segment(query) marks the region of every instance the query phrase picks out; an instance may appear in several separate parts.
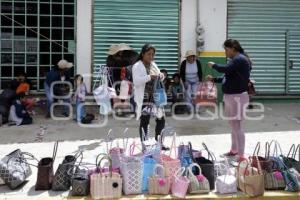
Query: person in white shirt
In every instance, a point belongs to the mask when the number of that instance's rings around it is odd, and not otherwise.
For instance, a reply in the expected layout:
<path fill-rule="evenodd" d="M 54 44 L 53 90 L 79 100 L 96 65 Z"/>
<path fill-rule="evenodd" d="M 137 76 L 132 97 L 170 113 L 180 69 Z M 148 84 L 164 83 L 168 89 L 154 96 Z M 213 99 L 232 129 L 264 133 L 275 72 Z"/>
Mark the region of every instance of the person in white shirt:
<path fill-rule="evenodd" d="M 188 109 L 189 107 L 189 112 L 193 111 L 195 105 L 194 104 L 193 99 L 195 96 L 199 85 L 202 80 L 202 70 L 200 61 L 196 59 L 196 55 L 195 51 L 191 50 L 189 50 L 188 52 L 187 50 L 185 57 L 187 58 L 181 63 L 180 72 L 180 77 L 185 87 L 185 96 Z"/>
<path fill-rule="evenodd" d="M 159 78 L 161 82 L 165 78 L 163 72 L 162 74 L 154 61 L 155 51 L 155 47 L 149 44 L 145 44 L 142 48 L 138 61 L 134 64 L 132 70 L 134 89 L 134 100 L 136 104 L 136 116 L 137 120 L 140 120 L 140 125 L 139 130 L 141 141 L 145 140 L 143 133 L 143 129 L 145 133 L 145 137 L 147 137 L 150 119 L 153 114 L 155 115 L 156 119 L 155 135 L 155 139 L 158 140 L 158 135 L 160 135 L 165 126 L 164 110 L 163 107 L 159 107 L 155 106 L 154 101 L 153 92 L 154 94 L 154 83 L 157 78 Z M 166 146 L 161 148 L 166 149 Z"/>

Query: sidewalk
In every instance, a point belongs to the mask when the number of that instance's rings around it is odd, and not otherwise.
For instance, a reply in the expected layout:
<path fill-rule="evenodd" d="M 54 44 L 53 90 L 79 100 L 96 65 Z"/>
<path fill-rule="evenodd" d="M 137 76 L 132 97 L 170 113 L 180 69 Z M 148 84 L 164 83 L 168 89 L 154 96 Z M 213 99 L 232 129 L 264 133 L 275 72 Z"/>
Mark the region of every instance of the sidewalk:
<path fill-rule="evenodd" d="M 59 143 L 58 151 L 54 169 L 56 169 L 58 165 L 66 154 L 73 154 L 80 149 L 84 151 L 84 162 L 90 162 L 94 163 L 96 155 L 106 151 L 106 146 L 103 140 L 84 140 L 80 141 L 65 141 Z M 69 192 L 38 191 L 34 191 L 37 171 L 33 166 L 33 173 L 28 182 L 23 188 L 13 191 L 11 191 L 5 186 L 0 187 L 0 199 L 62 199 L 68 197 Z M 258 132 L 248 133 L 246 136 L 246 154 L 251 155 L 256 144 L 259 140 L 262 144 L 273 139 L 278 141 L 281 145 L 284 154 L 286 154 L 292 143 L 300 143 L 300 131 L 281 131 L 277 132 Z M 195 149 L 202 149 L 201 144 L 204 141 L 210 149 L 214 152 L 216 156 L 217 156 L 229 150 L 230 144 L 230 134 L 215 134 L 213 135 L 204 135 L 182 136 L 177 137 L 176 143 L 191 141 Z M 15 149 L 19 148 L 23 151 L 29 152 L 36 156 L 39 159 L 43 157 L 51 156 L 54 142 L 45 142 L 43 143 L 22 143 L 6 144 L 0 145 L 0 153 L 1 157 Z M 279 199 L 285 193 L 276 193 L 266 193 L 266 200 L 268 195 L 270 199 Z M 298 193 L 291 194 L 292 193 L 286 193 L 293 196 L 286 196 L 286 199 L 300 199 L 300 194 Z M 213 194 L 201 197 L 202 198 L 212 199 L 218 197 Z M 235 195 L 233 196 L 225 196 L 227 198 L 244 197 L 244 195 Z M 166 140 L 166 145 L 170 146 L 171 139 L 169 136 Z M 129 140 L 129 145 L 133 140 L 138 141 L 138 138 L 133 138 Z M 137 196 L 132 199 L 140 199 L 144 196 Z M 264 147 L 262 147 L 261 154 L 264 155 Z M 122 140 L 118 139 L 119 144 L 122 145 Z M 198 196 L 190 196 L 190 198 L 195 198 Z M 166 198 L 170 198 L 170 196 L 166 196 Z"/>

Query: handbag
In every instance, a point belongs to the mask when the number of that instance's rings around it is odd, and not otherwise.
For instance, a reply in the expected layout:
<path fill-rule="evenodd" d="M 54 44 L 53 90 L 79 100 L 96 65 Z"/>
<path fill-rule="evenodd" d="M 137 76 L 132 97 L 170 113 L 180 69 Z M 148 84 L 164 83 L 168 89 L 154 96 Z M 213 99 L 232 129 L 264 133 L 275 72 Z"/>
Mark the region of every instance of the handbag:
<path fill-rule="evenodd" d="M 102 173 L 100 170 L 100 173 L 95 173 L 90 176 L 90 192 L 92 199 L 97 199 L 120 198 L 122 195 L 122 180 L 121 175 L 112 171 L 112 162 L 109 156 L 105 156 L 99 161 L 98 165 L 100 168 L 102 161 L 107 160 L 109 161 L 109 172 L 107 173 Z"/>
<path fill-rule="evenodd" d="M 15 189 L 17 188 L 25 182 L 28 177 L 32 174 L 32 170 L 25 157 L 25 155 L 29 156 L 33 159 L 35 159 L 34 156 L 28 153 L 23 152 L 19 149 L 17 149 L 7 155 L 3 158 L 1 159 L 0 164 L 0 177 L 4 184 L 5 184 L 11 189 Z"/>
<path fill-rule="evenodd" d="M 262 196 L 264 193 L 264 185 L 265 187 L 264 180 L 264 176 L 260 166 L 260 164 L 258 161 L 258 168 L 252 167 L 251 161 L 243 161 L 238 164 L 237 172 L 238 188 L 249 196 L 252 197 Z"/>
<path fill-rule="evenodd" d="M 249 96 L 252 96 L 256 95 L 256 90 L 254 84 L 256 82 L 252 81 L 254 80 L 248 79 L 247 92 Z M 237 71 L 236 72 L 241 79 L 244 80 L 246 79 Z"/>
<path fill-rule="evenodd" d="M 35 190 L 50 190 L 52 185 L 54 173 L 53 170 L 53 165 L 56 157 L 58 146 L 58 141 L 54 143 L 53 156 L 51 157 L 42 158 L 39 162 L 38 165 L 37 179 L 35 187 Z"/>
<path fill-rule="evenodd" d="M 71 195 L 74 196 L 88 196 L 89 194 L 89 183 L 90 181 L 88 171 L 89 173 L 89 168 L 88 168 L 84 165 L 81 164 L 83 163 L 80 163 L 69 170 L 69 173 L 68 173 L 71 178 Z"/>
<path fill-rule="evenodd" d="M 149 184 L 149 194 L 152 195 L 165 195 L 169 194 L 171 183 L 170 177 L 166 177 L 165 175 L 164 168 L 162 165 L 156 164 L 153 170 L 152 176 L 150 176 L 148 180 Z M 160 168 L 161 173 L 157 172 L 159 171 Z"/>
<path fill-rule="evenodd" d="M 142 160 L 138 157 L 123 157 L 121 163 L 121 172 L 123 179 L 123 191 L 125 195 L 134 194 L 141 194 L 142 192 L 143 171 L 143 164 Z"/>
<path fill-rule="evenodd" d="M 58 168 L 55 173 L 52 184 L 52 190 L 55 191 L 68 191 L 71 185 L 71 177 L 68 173 L 69 170 L 72 169 L 75 164 L 75 163 L 79 156 L 81 156 L 81 160 L 83 159 L 83 155 L 82 152 L 78 152 L 77 154 L 73 155 L 69 155 L 65 156 L 63 162 L 60 164 L 59 164 Z"/>
<path fill-rule="evenodd" d="M 201 82 L 198 87 L 195 100 L 194 101 L 195 104 L 208 105 L 213 105 L 217 103 L 217 88 L 214 82 L 210 81 L 203 81 L 205 82 Z"/>
<path fill-rule="evenodd" d="M 184 176 L 183 175 L 185 171 L 185 168 L 179 168 L 175 173 L 172 178 L 173 179 L 172 181 L 171 192 L 174 197 L 181 198 L 185 198 L 186 194 L 187 193 L 190 182 L 188 178 Z"/>
<path fill-rule="evenodd" d="M 162 107 L 167 105 L 167 97 L 165 89 L 163 84 L 159 77 L 155 80 L 154 87 L 154 91 L 153 95 L 154 99 L 154 102 L 157 107 Z"/>
<path fill-rule="evenodd" d="M 285 181 L 282 172 L 279 168 L 277 164 L 275 163 L 277 162 L 271 162 L 275 165 L 277 165 L 276 167 L 274 166 L 271 167 L 274 168 L 270 170 L 266 170 L 264 175 L 265 189 L 268 190 L 281 190 L 285 189 Z M 276 168 L 278 169 L 275 169 Z"/>
<path fill-rule="evenodd" d="M 143 160 L 143 173 L 142 188 L 143 192 L 144 192 L 148 191 L 149 187 L 149 183 L 148 181 L 149 177 L 153 176 L 153 172 L 156 165 L 156 160 L 154 159 L 150 156 L 146 156 Z"/>
<path fill-rule="evenodd" d="M 181 168 L 181 164 L 179 159 L 177 158 L 176 151 L 176 133 L 174 133 L 172 137 L 172 144 L 170 148 L 170 152 L 169 155 L 163 154 L 160 155 L 160 162 L 163 166 L 165 170 L 165 176 L 172 177 L 173 177 L 176 172 Z M 173 158 L 171 157 L 172 151 L 173 149 L 175 156 L 175 158 Z"/>
<path fill-rule="evenodd" d="M 231 171 L 229 170 L 229 166 L 226 159 L 226 165 L 221 163 L 219 163 L 220 167 L 218 169 L 222 167 L 223 167 L 226 172 L 226 174 L 218 176 L 216 179 L 216 191 L 221 194 L 232 194 L 237 193 L 237 179 L 235 175 L 231 174 Z"/>
<path fill-rule="evenodd" d="M 112 161 L 112 168 L 115 170 L 119 170 L 121 165 L 121 160 L 123 156 L 125 156 L 126 151 L 128 144 L 128 136 L 126 142 L 125 141 L 126 134 L 128 130 L 128 128 L 126 128 L 123 133 L 124 134 L 123 139 L 123 148 L 119 147 L 119 143 L 118 142 L 116 147 L 112 147 L 114 139 L 112 138 L 111 134 L 112 130 L 109 130 L 108 134 L 107 135 L 107 151 Z M 108 147 L 108 143 L 110 142 L 110 147 Z"/>
<path fill-rule="evenodd" d="M 204 148 L 204 149 L 208 154 L 208 158 L 202 157 L 194 158 L 193 156 L 193 161 L 198 164 L 201 168 L 203 174 L 208 180 L 210 185 L 210 189 L 213 190 L 215 189 L 215 167 L 214 167 L 216 158 L 215 160 L 213 153 L 207 148 L 207 147 L 205 143 L 202 143 L 202 145 Z M 200 172 L 196 170 L 199 168 L 196 168 L 194 172 L 195 174 L 199 174 Z"/>
<path fill-rule="evenodd" d="M 252 161 L 252 166 L 256 168 L 258 168 L 258 162 L 260 162 L 260 167 L 261 165 L 262 170 L 268 170 L 270 165 L 271 167 L 272 165 L 272 161 L 265 157 L 259 156 L 260 146 L 260 142 L 258 142 L 255 148 L 252 156 L 250 156 L 250 158 Z"/>
<path fill-rule="evenodd" d="M 188 167 L 188 173 L 187 178 L 188 178 L 190 182 L 188 190 L 190 194 L 202 194 L 209 193 L 210 191 L 210 187 L 209 182 L 206 177 L 202 174 L 201 169 L 201 168 L 198 164 L 194 163 Z M 196 167 L 198 170 L 199 172 L 196 176 L 193 172 L 193 168 Z"/>
<path fill-rule="evenodd" d="M 271 171 L 278 170 L 282 171 L 286 169 L 285 168 L 284 164 L 280 158 L 281 155 L 283 155 L 281 147 L 278 141 L 274 140 L 270 141 L 272 142 L 267 142 L 266 145 L 266 153 L 265 157 L 268 161 L 269 159 L 269 165 L 267 169 L 267 171 Z M 272 155 L 271 152 L 271 151 L 273 151 Z"/>
<path fill-rule="evenodd" d="M 300 143 L 296 148 L 295 144 L 293 144 L 290 149 L 286 157 L 283 157 L 283 161 L 285 165 L 289 168 L 293 168 L 297 170 L 300 174 Z M 297 162 L 296 158 L 297 152 L 299 156 L 299 157 Z"/>

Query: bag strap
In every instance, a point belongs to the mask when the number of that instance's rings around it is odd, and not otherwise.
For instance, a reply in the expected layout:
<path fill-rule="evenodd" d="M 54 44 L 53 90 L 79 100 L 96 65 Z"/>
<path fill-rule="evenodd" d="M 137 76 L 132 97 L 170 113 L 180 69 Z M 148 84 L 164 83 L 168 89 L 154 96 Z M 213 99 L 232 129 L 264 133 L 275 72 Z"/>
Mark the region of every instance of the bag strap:
<path fill-rule="evenodd" d="M 193 172 L 192 170 L 194 166 L 195 167 L 199 169 L 199 175 L 202 175 L 202 171 L 200 165 L 197 164 L 197 163 L 194 163 L 190 164 L 188 168 L 188 173 L 189 171 L 190 176 L 195 177 L 196 177 Z"/>
<path fill-rule="evenodd" d="M 287 157 L 290 157 L 291 155 L 291 158 L 296 158 L 294 156 L 296 152 L 296 149 L 295 144 L 292 144 L 292 145 L 287 155 Z"/>
<path fill-rule="evenodd" d="M 123 144 L 124 152 L 126 153 L 127 150 L 129 137 L 127 137 L 126 133 L 127 133 L 129 129 L 126 127 L 123 133 L 124 137 L 123 135 Z M 125 140 L 125 136 L 126 138 L 126 143 Z"/>
<path fill-rule="evenodd" d="M 257 165 L 258 172 L 259 174 L 263 174 L 263 173 L 260 162 L 258 158 L 258 156 L 254 156 L 252 159 L 251 157 L 249 158 L 250 162 L 252 164 L 254 159 L 253 158 L 255 158 L 257 162 L 256 161 Z M 252 168 L 252 172 L 254 172 L 253 166 Z M 253 165 L 250 165 L 250 167 L 251 166 Z"/>
<path fill-rule="evenodd" d="M 177 158 L 176 145 L 176 132 L 175 132 L 172 137 L 172 143 L 171 144 L 169 156 L 171 157 L 172 151 L 173 150 L 175 154 L 175 158 Z"/>
<path fill-rule="evenodd" d="M 203 142 L 202 145 L 204 148 L 204 150 L 206 150 L 208 154 L 208 159 L 211 158 L 211 161 L 214 162 L 215 162 L 216 158 L 212 152 L 208 149 L 207 145 Z"/>
<path fill-rule="evenodd" d="M 108 160 L 109 162 L 109 169 L 110 177 L 112 177 L 112 160 L 108 155 L 104 155 L 106 156 L 103 156 L 100 160 L 98 164 L 98 165 L 101 169 L 101 163 L 105 160 Z M 102 173 L 100 169 L 100 173 L 102 176 Z"/>
<path fill-rule="evenodd" d="M 296 161 L 297 150 L 298 152 L 298 157 L 299 155 L 298 160 L 299 163 L 300 161 L 300 144 L 298 144 L 296 148 L 294 153 L 293 157 Z"/>
<path fill-rule="evenodd" d="M 99 159 L 102 155 L 103 157 L 108 155 L 104 153 L 101 153 L 97 155 L 96 160 L 96 166 L 98 169 L 99 165 L 98 167 Z"/>
<path fill-rule="evenodd" d="M 260 155 L 259 154 L 260 148 L 260 142 L 257 142 L 257 144 L 255 148 L 253 153 L 253 157 L 256 156 Z"/>
<path fill-rule="evenodd" d="M 56 141 L 54 145 L 53 152 L 53 157 L 52 155 L 53 161 L 54 162 L 55 161 L 57 153 L 58 147 L 58 141 Z"/>
<path fill-rule="evenodd" d="M 174 177 L 178 182 L 179 178 L 179 177 L 183 176 L 185 171 L 185 169 L 186 168 L 182 167 L 180 168 L 175 172 Z"/>
<path fill-rule="evenodd" d="M 113 139 L 111 135 L 112 131 L 112 129 L 109 129 L 108 134 L 107 132 L 106 144 L 107 150 L 107 154 L 109 154 L 109 151 L 112 147 Z M 109 141 L 110 143 L 110 148 L 109 145 Z"/>

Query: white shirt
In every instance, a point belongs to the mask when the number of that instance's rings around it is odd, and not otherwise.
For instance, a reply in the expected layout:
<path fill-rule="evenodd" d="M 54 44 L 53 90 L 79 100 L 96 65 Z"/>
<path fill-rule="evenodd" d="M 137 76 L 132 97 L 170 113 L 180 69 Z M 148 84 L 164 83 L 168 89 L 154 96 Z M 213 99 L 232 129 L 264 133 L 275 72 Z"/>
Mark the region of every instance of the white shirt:
<path fill-rule="evenodd" d="M 191 82 L 199 82 L 198 71 L 198 69 L 196 61 L 195 61 L 191 64 L 188 62 L 186 62 L 186 81 Z"/>

